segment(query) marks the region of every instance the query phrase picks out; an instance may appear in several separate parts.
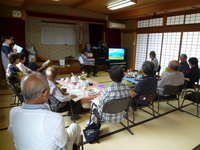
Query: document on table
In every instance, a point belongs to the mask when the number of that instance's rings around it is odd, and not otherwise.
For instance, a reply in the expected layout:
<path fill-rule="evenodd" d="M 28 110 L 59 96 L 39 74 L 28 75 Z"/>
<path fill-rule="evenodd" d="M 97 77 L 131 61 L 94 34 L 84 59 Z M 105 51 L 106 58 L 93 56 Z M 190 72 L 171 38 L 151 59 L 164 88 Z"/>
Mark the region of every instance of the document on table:
<path fill-rule="evenodd" d="M 67 90 L 67 94 L 68 93 L 71 95 L 75 95 L 78 97 L 71 99 L 75 102 L 76 102 L 85 96 L 83 92 L 84 91 L 82 91 L 78 89 L 74 89 L 72 90 Z"/>

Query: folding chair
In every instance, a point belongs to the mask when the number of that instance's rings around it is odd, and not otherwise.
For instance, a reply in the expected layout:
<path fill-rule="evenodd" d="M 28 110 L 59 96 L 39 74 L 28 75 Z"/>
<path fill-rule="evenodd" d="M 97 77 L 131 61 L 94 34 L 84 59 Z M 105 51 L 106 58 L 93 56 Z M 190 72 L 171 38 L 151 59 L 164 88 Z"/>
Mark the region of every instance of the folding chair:
<path fill-rule="evenodd" d="M 181 95 L 182 99 L 187 91 L 187 89 L 192 89 L 196 90 L 196 87 L 200 86 L 199 85 L 200 76 L 199 77 L 199 79 L 195 81 L 194 85 L 191 87 L 187 87 L 188 81 L 185 81 L 185 82 Z M 199 70 L 199 75 L 200 75 L 200 69 Z"/>
<path fill-rule="evenodd" d="M 48 99 L 48 104 L 51 110 L 51 111 L 56 112 L 58 112 L 61 113 L 66 111 L 59 111 L 59 108 L 61 108 L 65 105 L 67 104 L 65 102 L 61 102 L 53 96 L 51 94 L 49 101 Z M 74 116 L 72 108 L 71 101 L 69 101 L 71 113 L 73 114 L 71 114 L 72 116 L 72 118 L 74 118 L 73 115 Z M 73 119 L 74 123 L 76 123 L 75 120 L 74 121 Z"/>
<path fill-rule="evenodd" d="M 102 120 L 103 113 L 116 114 L 114 113 L 124 112 L 125 114 L 125 118 L 127 121 L 127 126 L 125 126 L 122 122 L 118 122 L 125 128 L 133 135 L 133 133 L 130 129 L 129 127 L 128 110 L 130 106 L 131 99 L 129 98 L 124 98 L 120 99 L 113 99 L 108 101 L 104 103 L 102 110 L 102 112 L 100 115 L 99 112 L 98 113 L 97 109 L 93 109 L 95 105 L 96 108 L 98 106 L 94 103 L 92 103 L 92 107 L 90 117 L 90 123 L 91 121 L 91 117 L 93 113 L 97 118 L 97 122 L 100 123 Z"/>
<path fill-rule="evenodd" d="M 82 133 L 80 136 L 78 145 L 74 144 L 73 146 L 73 150 L 84 150 L 83 136 Z"/>
<path fill-rule="evenodd" d="M 12 82 L 8 79 L 7 84 L 10 86 L 14 93 L 14 100 L 13 104 L 17 104 L 18 105 L 23 102 L 24 102 L 24 99 L 21 93 L 20 89 L 16 88 Z"/>
<path fill-rule="evenodd" d="M 167 100 L 167 104 L 172 107 L 176 109 L 179 109 L 180 107 L 180 100 L 179 98 L 182 90 L 184 86 L 184 85 L 173 86 L 171 85 L 166 85 L 164 88 L 164 90 L 162 94 L 163 95 L 159 95 L 158 93 L 158 111 L 157 111 L 159 114 L 160 105 L 159 107 L 159 102 L 162 100 Z M 177 100 L 178 100 L 178 108 L 168 102 L 171 100 L 173 99 L 170 97 L 171 95 L 172 96 L 175 95 Z M 164 96 L 167 95 L 168 95 L 168 96 Z"/>
<path fill-rule="evenodd" d="M 148 94 L 150 95 L 144 94 L 146 95 L 141 95 L 137 101 L 137 103 L 135 104 L 133 104 L 134 101 L 132 101 L 132 104 L 131 106 L 133 110 L 133 122 L 134 124 L 135 116 L 135 112 L 138 108 L 143 111 L 155 117 L 156 117 L 155 112 L 157 113 L 154 109 L 154 101 L 156 97 L 156 93 L 154 94 Z M 149 112 L 143 109 L 145 107 L 147 107 L 152 110 L 152 113 Z M 143 104 L 145 105 L 140 104 L 140 102 L 147 102 L 147 104 Z"/>
<path fill-rule="evenodd" d="M 200 118 L 199 112 L 200 102 L 200 96 L 199 89 L 196 91 L 187 91 L 185 96 L 184 97 L 184 98 L 181 105 L 181 112 L 182 111 Z M 195 114 L 188 111 L 182 109 L 182 108 L 192 105 L 196 106 L 196 113 L 197 111 L 196 116 Z M 191 102 L 191 103 L 184 105 L 183 105 L 185 101 L 186 100 L 187 100 Z"/>

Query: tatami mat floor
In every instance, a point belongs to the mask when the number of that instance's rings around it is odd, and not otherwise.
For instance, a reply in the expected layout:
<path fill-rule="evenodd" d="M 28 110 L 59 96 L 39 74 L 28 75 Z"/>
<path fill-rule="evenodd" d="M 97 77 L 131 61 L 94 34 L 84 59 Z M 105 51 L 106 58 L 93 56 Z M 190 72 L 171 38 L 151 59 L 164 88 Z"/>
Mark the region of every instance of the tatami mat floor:
<path fill-rule="evenodd" d="M 177 110 L 167 114 L 155 119 L 152 119 L 152 116 L 138 109 L 135 113 L 135 125 L 131 123 L 131 131 L 135 134 L 132 135 L 126 130 L 121 131 L 111 135 L 99 139 L 100 143 L 87 144 L 83 145 L 85 150 L 101 150 L 105 149 L 114 150 L 131 150 L 129 149 L 138 150 L 191 150 L 195 147 L 200 144 L 200 129 L 199 127 L 200 123 L 200 119 L 183 112 L 177 111 Z M 6 129 L 9 124 L 9 112 L 13 102 L 12 91 L 3 83 L 3 89 L 1 83 L 0 92 L 0 150 L 14 150 L 14 144 L 12 135 Z M 100 137 L 119 130 L 123 127 L 118 123 L 102 123 L 102 125 L 100 133 Z M 105 85 L 110 85 L 111 81 L 107 72 L 98 72 L 99 77 L 95 77 L 91 76 L 91 79 Z M 79 120 L 77 122 L 83 130 L 86 126 L 86 121 L 89 119 L 90 113 L 86 112 L 80 115 L 83 117 Z M 167 105 L 165 101 L 160 104 L 160 113 L 162 114 L 173 109 L 173 108 Z M 64 119 L 66 126 L 72 123 L 69 117 L 65 116 Z M 192 106 L 184 109 L 196 112 L 196 109 Z M 133 110 L 129 110 L 130 119 L 132 119 Z M 83 107 L 89 108 L 91 104 L 87 103 L 88 104 L 83 104 Z M 177 105 L 177 101 L 172 101 L 171 104 Z M 61 75 L 61 77 L 66 77 L 70 75 Z M 157 103 L 155 103 L 155 109 L 157 109 Z M 133 84 L 127 83 L 131 86 Z"/>

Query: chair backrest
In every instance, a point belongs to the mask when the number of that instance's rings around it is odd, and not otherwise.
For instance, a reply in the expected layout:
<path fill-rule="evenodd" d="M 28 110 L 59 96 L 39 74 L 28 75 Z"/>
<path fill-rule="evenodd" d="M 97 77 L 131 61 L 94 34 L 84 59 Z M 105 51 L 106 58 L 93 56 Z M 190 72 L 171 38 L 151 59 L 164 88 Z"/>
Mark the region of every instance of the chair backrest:
<path fill-rule="evenodd" d="M 166 85 L 163 92 L 163 95 L 175 95 L 180 94 L 184 86 L 184 84 L 176 86 L 169 85 Z"/>
<path fill-rule="evenodd" d="M 117 113 L 122 112 L 128 109 L 130 105 L 130 100 L 132 99 L 128 98 L 123 98 L 121 99 L 113 99 L 106 102 L 103 106 L 103 111 L 101 112 L 106 113 L 114 114 Z"/>
<path fill-rule="evenodd" d="M 8 80 L 7 83 L 11 88 L 16 96 L 17 96 L 21 103 L 24 102 L 24 99 L 21 93 L 22 92 L 18 90 L 20 89 L 18 89 L 13 85 L 11 81 Z"/>
<path fill-rule="evenodd" d="M 56 98 L 54 96 L 50 95 L 50 99 L 48 101 L 49 106 L 52 111 L 55 112 L 65 112 L 61 109 L 66 105 L 67 102 L 61 102 Z"/>
<path fill-rule="evenodd" d="M 146 94 L 139 97 L 140 102 L 141 101 L 154 101 L 155 97 L 156 99 L 156 94 L 150 94 L 148 95 Z"/>

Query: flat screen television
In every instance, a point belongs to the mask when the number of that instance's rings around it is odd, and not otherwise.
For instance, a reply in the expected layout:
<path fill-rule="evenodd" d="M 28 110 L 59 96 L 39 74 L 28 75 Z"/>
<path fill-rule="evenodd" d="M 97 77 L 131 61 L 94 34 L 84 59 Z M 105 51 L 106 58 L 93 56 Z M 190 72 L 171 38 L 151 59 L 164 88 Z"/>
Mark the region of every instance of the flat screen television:
<path fill-rule="evenodd" d="M 114 61 L 115 60 L 122 61 L 126 60 L 126 48 L 109 48 L 108 51 L 108 60 L 113 60 Z"/>

